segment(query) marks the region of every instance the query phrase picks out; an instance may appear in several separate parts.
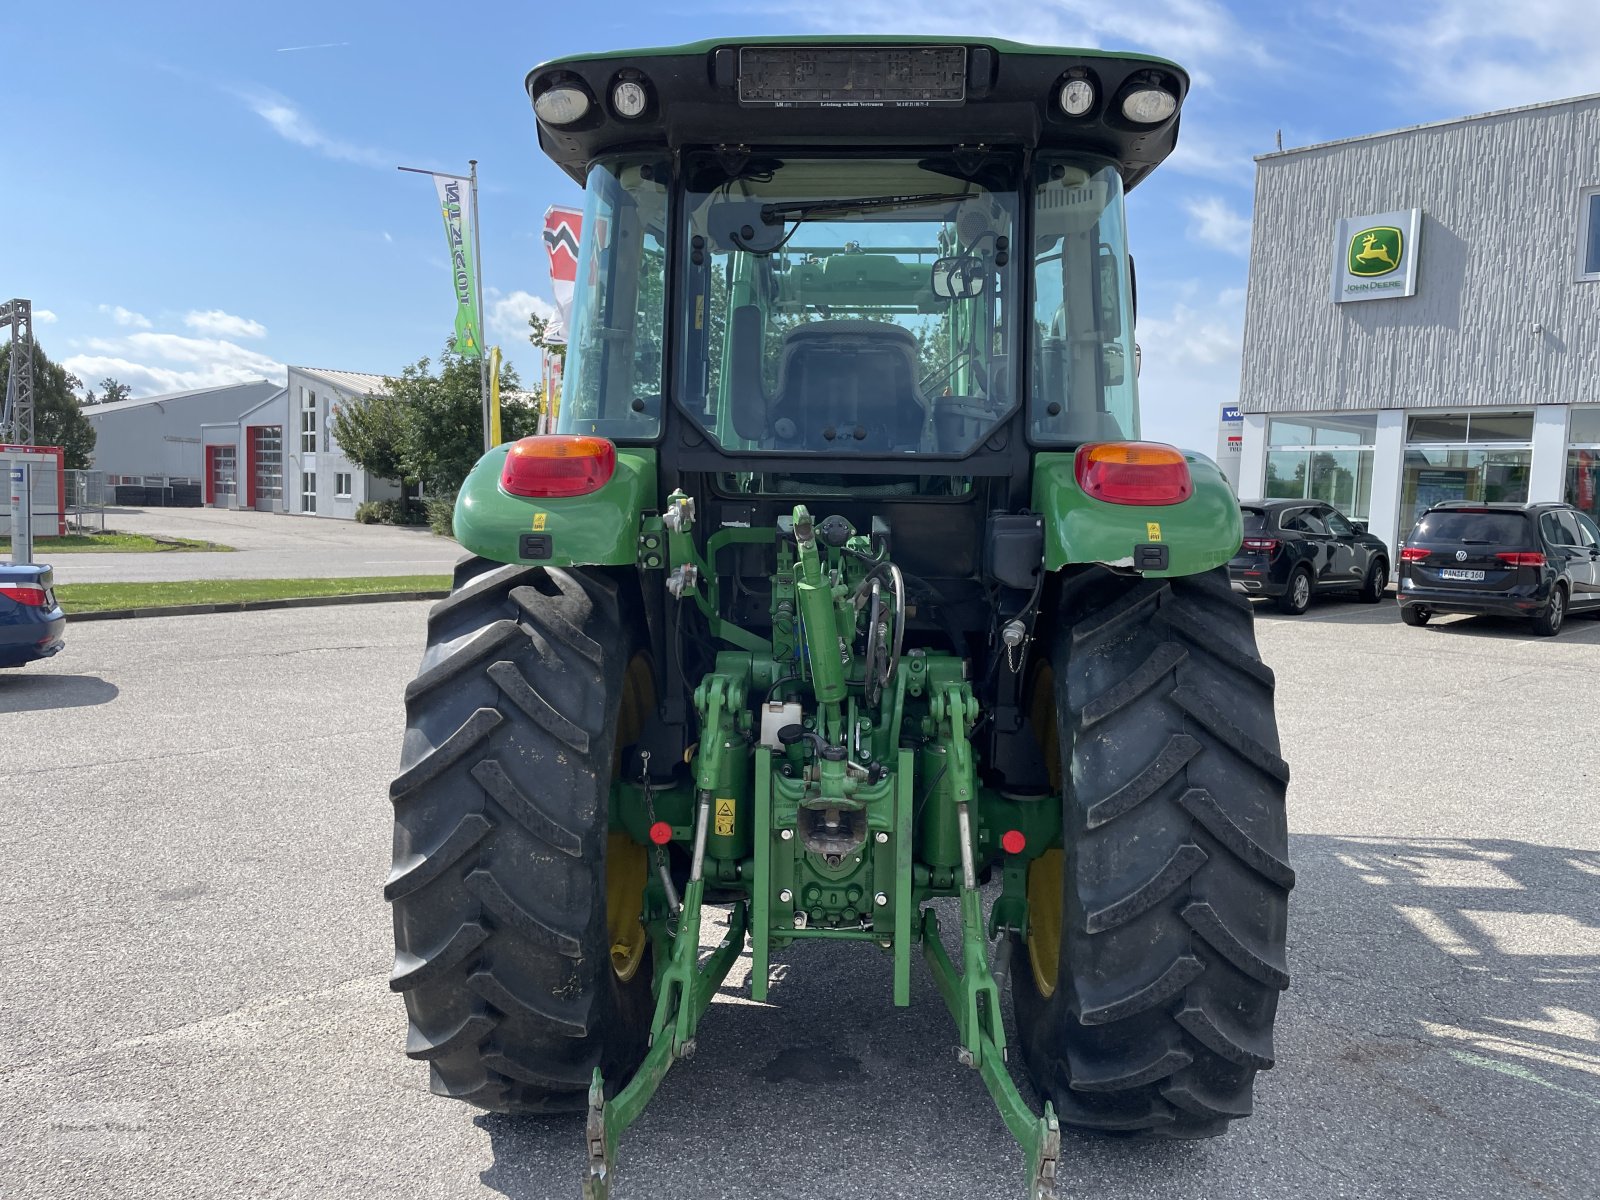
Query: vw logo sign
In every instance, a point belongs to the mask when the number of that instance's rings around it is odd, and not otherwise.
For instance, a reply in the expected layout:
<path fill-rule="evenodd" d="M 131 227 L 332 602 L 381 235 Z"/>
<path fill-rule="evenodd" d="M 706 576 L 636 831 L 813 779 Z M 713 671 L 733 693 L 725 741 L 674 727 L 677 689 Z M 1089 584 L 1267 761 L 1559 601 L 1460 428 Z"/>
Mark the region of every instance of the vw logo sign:
<path fill-rule="evenodd" d="M 1455 557 L 1457 561 L 1465 561 L 1469 554 L 1464 550 L 1459 550 L 1455 552 Z"/>

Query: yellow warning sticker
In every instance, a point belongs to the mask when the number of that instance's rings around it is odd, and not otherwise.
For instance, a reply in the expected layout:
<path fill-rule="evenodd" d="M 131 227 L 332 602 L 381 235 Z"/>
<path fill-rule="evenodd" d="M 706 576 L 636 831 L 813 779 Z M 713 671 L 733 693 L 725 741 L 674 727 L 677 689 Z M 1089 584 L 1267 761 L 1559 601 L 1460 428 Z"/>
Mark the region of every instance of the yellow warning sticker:
<path fill-rule="evenodd" d="M 714 832 L 720 836 L 731 836 L 735 829 L 735 800 L 731 798 L 716 798 L 714 806 Z"/>
<path fill-rule="evenodd" d="M 546 527 L 547 514 L 543 512 L 533 513 L 531 531 L 538 532 L 545 531 Z"/>
<path fill-rule="evenodd" d="M 1157 542 L 1161 541 L 1161 525 L 1157 522 L 1147 522 L 1147 539 L 1152 542 Z"/>

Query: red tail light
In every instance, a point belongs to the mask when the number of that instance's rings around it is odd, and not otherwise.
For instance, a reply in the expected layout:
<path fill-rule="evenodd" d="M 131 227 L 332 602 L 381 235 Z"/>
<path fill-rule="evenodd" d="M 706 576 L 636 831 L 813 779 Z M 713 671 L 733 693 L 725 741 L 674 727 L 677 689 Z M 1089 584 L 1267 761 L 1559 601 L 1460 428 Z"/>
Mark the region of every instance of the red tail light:
<path fill-rule="evenodd" d="M 46 607 L 46 590 L 40 586 L 9 583 L 0 583 L 0 595 L 10 599 L 22 605 L 32 607 Z"/>
<path fill-rule="evenodd" d="M 1403 547 L 1400 554 L 1401 562 L 1419 562 L 1424 561 L 1430 556 L 1431 550 L 1419 547 Z"/>
<path fill-rule="evenodd" d="M 511 445 L 502 469 L 501 486 L 509 494 L 526 497 L 547 498 L 579 496 L 597 491 L 610 480 L 615 471 L 616 453 L 614 445 L 606 438 L 570 435 L 543 435 L 523 438 Z"/>
<path fill-rule="evenodd" d="M 1090 443 L 1079 448 L 1075 458 L 1075 473 L 1078 484 L 1088 496 L 1111 503 L 1142 506 L 1165 505 L 1182 502 L 1193 496 L 1193 484 L 1183 453 L 1167 445 L 1138 442 Z"/>
<path fill-rule="evenodd" d="M 1496 556 L 1501 562 L 1513 567 L 1536 567 L 1543 566 L 1545 562 L 1545 556 L 1540 552 L 1500 552 Z"/>
<path fill-rule="evenodd" d="M 1242 542 L 1242 549 L 1253 552 L 1264 553 L 1270 555 L 1276 553 L 1280 543 L 1276 538 L 1244 538 Z"/>

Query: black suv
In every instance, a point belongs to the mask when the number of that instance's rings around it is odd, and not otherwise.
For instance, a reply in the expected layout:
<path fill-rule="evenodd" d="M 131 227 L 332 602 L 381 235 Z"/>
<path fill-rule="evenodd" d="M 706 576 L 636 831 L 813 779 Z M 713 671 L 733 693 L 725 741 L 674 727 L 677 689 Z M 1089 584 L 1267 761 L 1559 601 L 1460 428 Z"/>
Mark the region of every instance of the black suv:
<path fill-rule="evenodd" d="M 1453 501 L 1437 505 L 1424 512 L 1402 545 L 1398 600 L 1403 621 L 1412 626 L 1424 625 L 1434 613 L 1492 614 L 1532 618 L 1534 633 L 1550 637 L 1558 632 L 1568 611 L 1600 609 L 1600 528 L 1584 513 L 1562 503 L 1505 504 Z"/>
<path fill-rule="evenodd" d="M 1331 591 L 1354 593 L 1369 604 L 1381 600 L 1389 578 L 1388 550 L 1382 540 L 1367 532 L 1365 522 L 1351 521 L 1328 503 L 1300 500 L 1242 501 L 1243 539 L 1240 550 L 1229 563 L 1229 577 L 1235 589 L 1251 596 L 1272 597 L 1282 611 L 1292 614 L 1304 613 L 1314 592 Z"/>

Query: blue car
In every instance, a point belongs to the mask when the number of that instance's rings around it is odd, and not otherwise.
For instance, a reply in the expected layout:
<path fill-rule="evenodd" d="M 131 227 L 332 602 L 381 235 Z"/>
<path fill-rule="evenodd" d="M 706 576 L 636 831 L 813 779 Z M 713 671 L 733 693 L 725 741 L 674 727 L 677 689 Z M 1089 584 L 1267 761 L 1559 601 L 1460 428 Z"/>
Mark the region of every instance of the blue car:
<path fill-rule="evenodd" d="M 58 653 L 64 646 L 65 614 L 56 602 L 53 590 L 53 569 L 47 565 L 32 564 L 26 565 L 0 564 L 0 668 L 20 666 Z"/>

